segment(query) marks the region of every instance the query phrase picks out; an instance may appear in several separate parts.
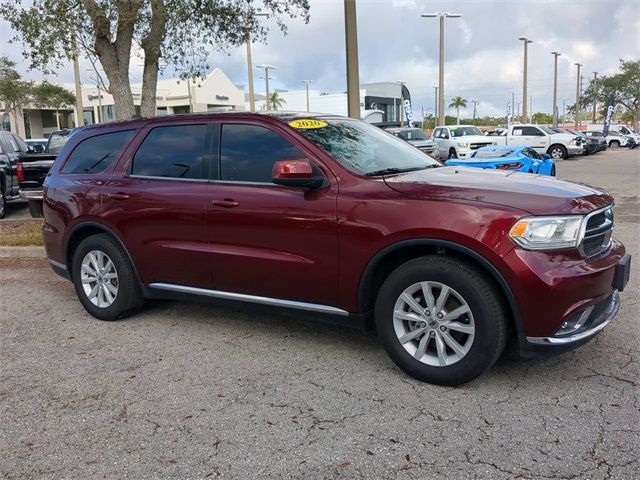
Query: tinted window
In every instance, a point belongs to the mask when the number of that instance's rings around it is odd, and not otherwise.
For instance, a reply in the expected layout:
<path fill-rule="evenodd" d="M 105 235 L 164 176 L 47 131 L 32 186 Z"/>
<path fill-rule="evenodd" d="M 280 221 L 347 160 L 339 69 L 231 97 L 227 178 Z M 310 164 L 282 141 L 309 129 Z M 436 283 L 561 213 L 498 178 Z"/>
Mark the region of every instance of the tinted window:
<path fill-rule="evenodd" d="M 18 152 L 19 150 L 18 144 L 17 144 L 13 135 L 9 135 L 9 140 L 10 146 L 13 151 L 14 152 Z"/>
<path fill-rule="evenodd" d="M 523 126 L 525 127 L 514 127 L 513 131 L 513 135 L 534 136 L 542 136 L 543 134 L 540 130 L 535 127 L 529 127 Z"/>
<path fill-rule="evenodd" d="M 80 143 L 74 150 L 63 167 L 62 173 L 73 174 L 98 173 L 104 171 L 113 161 L 126 143 L 133 136 L 134 130 L 129 130 L 100 135 L 88 138 Z"/>
<path fill-rule="evenodd" d="M 196 179 L 202 179 L 207 177 L 206 169 L 209 156 L 209 149 L 206 144 L 207 124 L 197 125 L 178 125 L 153 128 L 146 137 L 134 156 L 130 174 L 142 176 Z"/>
<path fill-rule="evenodd" d="M 26 143 L 20 137 L 16 136 L 14 136 L 14 138 L 21 152 L 28 152 L 28 147 Z"/>
<path fill-rule="evenodd" d="M 279 160 L 305 157 L 300 151 L 278 134 L 266 128 L 260 126 L 239 124 L 224 124 L 222 128 L 221 151 L 221 166 L 220 179 L 231 181 L 272 183 L 272 171 L 274 163 Z"/>

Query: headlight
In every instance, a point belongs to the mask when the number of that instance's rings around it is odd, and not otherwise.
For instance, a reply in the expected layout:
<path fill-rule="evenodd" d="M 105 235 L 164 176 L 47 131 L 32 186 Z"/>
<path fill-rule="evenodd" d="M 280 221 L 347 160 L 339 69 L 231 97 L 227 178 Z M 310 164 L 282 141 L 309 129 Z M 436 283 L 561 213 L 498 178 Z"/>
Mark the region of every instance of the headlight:
<path fill-rule="evenodd" d="M 463 142 L 457 142 L 457 145 L 462 148 L 467 148 L 469 147 L 469 143 Z"/>
<path fill-rule="evenodd" d="M 525 217 L 517 221 L 512 227 L 509 232 L 509 236 L 520 246 L 525 249 L 532 250 L 548 250 L 577 247 L 580 241 L 581 229 L 584 217 L 582 216 L 555 216 L 553 217 Z"/>

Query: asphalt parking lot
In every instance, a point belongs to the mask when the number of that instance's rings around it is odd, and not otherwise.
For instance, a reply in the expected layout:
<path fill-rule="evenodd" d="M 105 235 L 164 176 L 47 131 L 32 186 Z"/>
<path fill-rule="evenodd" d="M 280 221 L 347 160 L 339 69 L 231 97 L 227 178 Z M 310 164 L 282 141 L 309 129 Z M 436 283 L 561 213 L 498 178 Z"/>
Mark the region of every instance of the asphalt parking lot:
<path fill-rule="evenodd" d="M 397 369 L 371 335 L 356 330 L 310 322 L 303 313 L 267 314 L 232 307 L 160 301 L 134 318 L 112 324 L 91 319 L 78 302 L 71 284 L 54 275 L 43 259 L 0 259 L 0 453 L 0 477 L 7 478 L 291 478 L 551 478 L 628 479 L 640 477 L 640 307 L 638 303 L 640 271 L 640 149 L 608 152 L 558 163 L 558 177 L 605 187 L 616 199 L 616 235 L 634 256 L 631 284 L 621 295 L 623 305 L 618 317 L 602 334 L 582 349 L 557 357 L 524 362 L 504 357 L 488 373 L 460 388 L 444 388 L 417 382 Z"/>

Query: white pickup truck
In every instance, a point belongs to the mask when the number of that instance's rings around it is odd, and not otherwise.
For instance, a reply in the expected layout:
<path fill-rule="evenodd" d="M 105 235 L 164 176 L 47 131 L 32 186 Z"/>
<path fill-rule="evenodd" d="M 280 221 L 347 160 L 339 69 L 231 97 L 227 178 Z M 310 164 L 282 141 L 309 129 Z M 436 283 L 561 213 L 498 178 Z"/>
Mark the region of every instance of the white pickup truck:
<path fill-rule="evenodd" d="M 466 158 L 479 148 L 490 145 L 512 145 L 529 146 L 541 154 L 548 154 L 555 159 L 567 158 L 568 156 L 583 155 L 585 147 L 581 138 L 574 135 L 555 133 L 546 126 L 530 124 L 517 124 L 509 126 L 501 136 L 486 136 L 475 126 L 457 126 L 437 127 L 434 131 L 433 137 L 441 158 Z"/>

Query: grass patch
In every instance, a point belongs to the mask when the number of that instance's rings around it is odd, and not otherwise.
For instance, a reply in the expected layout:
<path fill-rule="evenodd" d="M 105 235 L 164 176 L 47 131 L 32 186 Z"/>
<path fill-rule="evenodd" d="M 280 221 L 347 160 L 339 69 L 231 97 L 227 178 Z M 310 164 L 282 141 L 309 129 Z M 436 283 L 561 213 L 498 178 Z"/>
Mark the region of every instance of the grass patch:
<path fill-rule="evenodd" d="M 17 232 L 9 234 L 0 235 L 0 246 L 43 246 L 43 240 L 41 228 L 42 228 L 42 224 L 38 222 L 38 223 L 31 222 L 26 225 Z"/>

